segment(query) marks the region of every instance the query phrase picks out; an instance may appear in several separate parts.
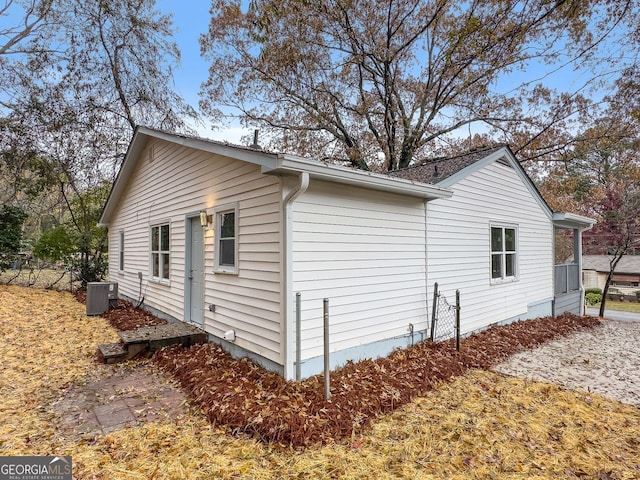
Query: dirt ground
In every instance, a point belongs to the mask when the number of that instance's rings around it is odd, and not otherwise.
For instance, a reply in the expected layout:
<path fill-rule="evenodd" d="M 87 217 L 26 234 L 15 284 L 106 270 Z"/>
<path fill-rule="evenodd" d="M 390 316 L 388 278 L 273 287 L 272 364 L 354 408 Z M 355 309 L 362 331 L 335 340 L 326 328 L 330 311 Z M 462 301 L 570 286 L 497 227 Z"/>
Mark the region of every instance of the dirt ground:
<path fill-rule="evenodd" d="M 540 381 L 554 383 L 570 389 L 577 389 L 606 396 L 631 405 L 640 406 L 640 322 L 622 322 L 604 319 L 601 326 L 576 332 L 527 351 L 514 354 L 505 361 L 494 367 L 495 371 L 512 376 L 525 377 Z"/>

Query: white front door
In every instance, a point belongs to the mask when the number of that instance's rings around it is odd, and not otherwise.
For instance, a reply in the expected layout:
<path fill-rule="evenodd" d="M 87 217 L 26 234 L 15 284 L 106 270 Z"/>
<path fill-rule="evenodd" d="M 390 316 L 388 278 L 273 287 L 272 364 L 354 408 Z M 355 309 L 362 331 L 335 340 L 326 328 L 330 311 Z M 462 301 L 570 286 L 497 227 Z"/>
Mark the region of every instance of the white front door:
<path fill-rule="evenodd" d="M 189 223 L 190 233 L 190 241 L 187 246 L 186 267 L 187 278 L 185 292 L 185 305 L 186 309 L 185 314 L 186 320 L 199 326 L 203 326 L 204 316 L 204 232 L 198 216 L 190 219 Z"/>

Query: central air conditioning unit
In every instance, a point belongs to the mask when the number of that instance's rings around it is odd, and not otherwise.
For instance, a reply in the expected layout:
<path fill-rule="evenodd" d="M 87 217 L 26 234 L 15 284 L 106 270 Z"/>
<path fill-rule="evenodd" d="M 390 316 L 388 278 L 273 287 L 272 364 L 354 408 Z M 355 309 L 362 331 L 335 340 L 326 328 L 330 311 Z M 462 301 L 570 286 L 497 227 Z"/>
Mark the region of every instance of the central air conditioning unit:
<path fill-rule="evenodd" d="M 109 309 L 110 301 L 117 299 L 118 293 L 118 284 L 115 282 L 89 282 L 87 285 L 86 308 L 86 315 L 89 316 L 100 315 L 104 313 Z"/>

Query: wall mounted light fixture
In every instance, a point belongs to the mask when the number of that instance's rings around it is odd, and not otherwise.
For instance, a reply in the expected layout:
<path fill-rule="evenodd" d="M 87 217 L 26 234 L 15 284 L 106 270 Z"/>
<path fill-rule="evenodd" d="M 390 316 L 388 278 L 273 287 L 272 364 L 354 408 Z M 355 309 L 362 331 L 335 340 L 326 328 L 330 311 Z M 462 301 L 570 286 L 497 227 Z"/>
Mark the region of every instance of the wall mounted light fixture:
<path fill-rule="evenodd" d="M 201 210 L 199 214 L 200 219 L 200 223 L 203 228 L 207 227 L 208 226 L 210 217 L 208 216 L 206 211 L 205 210 Z"/>

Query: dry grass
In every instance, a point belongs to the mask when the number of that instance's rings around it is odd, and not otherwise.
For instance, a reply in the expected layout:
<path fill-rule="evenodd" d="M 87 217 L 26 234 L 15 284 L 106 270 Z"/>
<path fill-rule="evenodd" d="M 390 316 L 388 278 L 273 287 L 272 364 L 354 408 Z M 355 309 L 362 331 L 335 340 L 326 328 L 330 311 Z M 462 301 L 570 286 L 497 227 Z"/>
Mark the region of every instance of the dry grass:
<path fill-rule="evenodd" d="M 80 282 L 76 281 L 71 284 L 71 276 L 69 272 L 64 270 L 44 269 L 35 268 L 32 270 L 25 268 L 19 271 L 9 270 L 0 273 L 0 284 L 9 284 L 19 286 L 40 288 L 42 289 L 53 288 L 57 290 L 69 290 L 73 284 L 73 288 L 77 288 Z"/>
<path fill-rule="evenodd" d="M 61 393 L 64 386 L 100 372 L 103 367 L 92 362 L 96 343 L 113 340 L 116 334 L 102 319 L 84 317 L 84 308 L 68 294 L 0 285 L 0 332 L 5 340 L 0 346 L 3 367 L 0 371 L 0 455 L 37 454 L 72 454 L 75 477 L 108 479 L 309 478 L 398 478 L 453 479 L 484 478 L 513 479 L 591 478 L 640 479 L 640 410 L 594 395 L 566 391 L 554 386 L 476 370 L 441 386 L 390 415 L 378 419 L 368 431 L 346 442 L 303 451 L 284 450 L 226 434 L 225 430 L 209 424 L 197 408 L 181 420 L 157 422 L 115 432 L 91 442 L 75 443 L 54 430 L 48 407 Z"/>
<path fill-rule="evenodd" d="M 606 309 L 611 310 L 631 312 L 640 313 L 640 302 L 623 302 L 611 300 L 607 300 L 605 305 Z M 594 305 L 595 308 L 599 308 L 601 304 L 596 304 L 598 305 Z"/>

